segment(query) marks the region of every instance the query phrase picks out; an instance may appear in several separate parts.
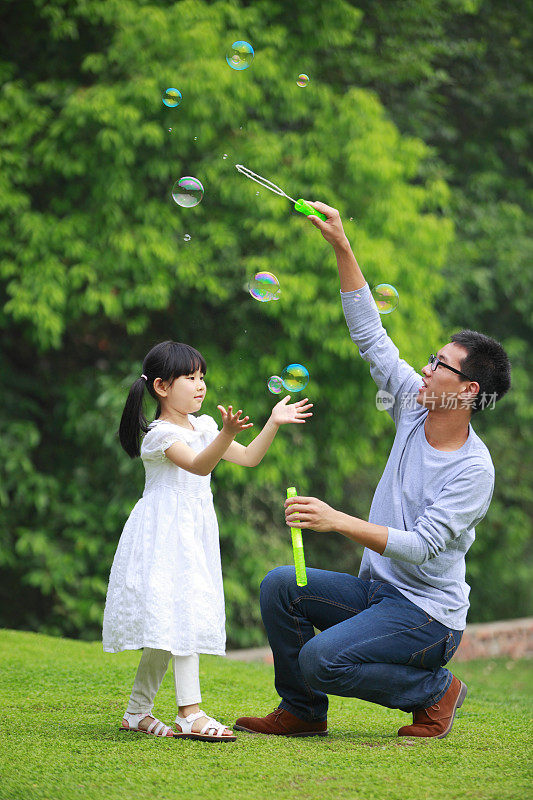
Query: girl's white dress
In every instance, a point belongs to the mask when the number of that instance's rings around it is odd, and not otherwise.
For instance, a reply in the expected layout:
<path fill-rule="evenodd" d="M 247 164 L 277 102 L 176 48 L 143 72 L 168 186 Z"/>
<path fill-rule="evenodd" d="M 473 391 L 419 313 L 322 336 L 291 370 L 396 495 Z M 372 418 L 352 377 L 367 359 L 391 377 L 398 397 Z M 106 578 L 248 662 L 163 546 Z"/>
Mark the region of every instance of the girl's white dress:
<path fill-rule="evenodd" d="M 166 457 L 164 450 L 177 441 L 184 442 L 198 453 L 208 446 L 219 432 L 215 420 L 207 415 L 196 417 L 188 415 L 194 431 L 167 421 L 154 420 L 140 447 L 146 475 L 144 492 L 132 511 L 123 529 L 111 569 L 103 620 L 103 651 L 110 652 L 147 647 L 169 651 L 174 655 L 189 655 L 195 653 L 225 655 L 225 614 L 218 527 L 210 485 L 210 476 L 197 476 L 180 468 Z"/>

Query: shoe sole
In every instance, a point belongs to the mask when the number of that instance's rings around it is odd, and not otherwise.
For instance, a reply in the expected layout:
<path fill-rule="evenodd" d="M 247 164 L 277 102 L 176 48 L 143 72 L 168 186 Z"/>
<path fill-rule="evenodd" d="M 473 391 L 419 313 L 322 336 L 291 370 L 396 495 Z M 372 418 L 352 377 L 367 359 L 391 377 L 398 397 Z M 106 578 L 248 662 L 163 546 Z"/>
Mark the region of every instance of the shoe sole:
<path fill-rule="evenodd" d="M 209 742 L 216 743 L 226 743 L 238 741 L 236 736 L 220 736 L 206 735 L 191 733 L 180 733 L 174 732 L 174 738 L 185 739 L 189 739 L 199 741 Z"/>
<path fill-rule="evenodd" d="M 274 735 L 288 737 L 299 738 L 313 736 L 327 736 L 329 732 L 327 731 L 320 731 L 314 732 L 314 731 L 294 733 L 270 733 L 248 729 L 242 726 L 234 725 L 232 729 L 258 735 Z"/>
<path fill-rule="evenodd" d="M 456 712 L 458 708 L 460 708 L 463 703 L 467 693 L 467 685 L 461 681 L 461 686 L 456 703 L 454 707 L 450 722 L 446 730 L 442 733 L 435 737 L 441 739 L 448 735 L 451 730 Z"/>

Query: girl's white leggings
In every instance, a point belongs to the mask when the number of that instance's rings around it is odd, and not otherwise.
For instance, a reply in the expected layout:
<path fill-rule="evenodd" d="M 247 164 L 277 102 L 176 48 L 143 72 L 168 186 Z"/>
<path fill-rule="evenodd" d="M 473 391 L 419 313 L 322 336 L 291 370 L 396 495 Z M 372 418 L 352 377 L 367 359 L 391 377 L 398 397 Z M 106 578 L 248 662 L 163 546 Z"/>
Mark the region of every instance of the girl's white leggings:
<path fill-rule="evenodd" d="M 138 714 L 143 713 L 149 715 L 152 710 L 155 696 L 166 672 L 171 657 L 172 661 L 176 699 L 177 706 L 189 705 L 201 702 L 201 698 L 199 678 L 199 659 L 198 654 L 183 656 L 173 655 L 168 651 L 144 647 L 126 712 Z"/>

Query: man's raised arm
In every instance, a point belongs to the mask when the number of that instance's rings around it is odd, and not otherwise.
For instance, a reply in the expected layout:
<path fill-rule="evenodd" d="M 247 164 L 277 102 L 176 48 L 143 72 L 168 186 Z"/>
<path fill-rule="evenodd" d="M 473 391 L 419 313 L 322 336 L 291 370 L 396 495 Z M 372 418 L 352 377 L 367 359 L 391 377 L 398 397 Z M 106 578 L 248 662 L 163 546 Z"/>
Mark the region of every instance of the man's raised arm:
<path fill-rule="evenodd" d="M 339 272 L 342 304 L 351 339 L 358 346 L 361 357 L 369 362 L 371 375 L 379 388 L 388 392 L 395 398 L 400 394 L 414 394 L 418 389 L 422 379 L 413 368 L 399 357 L 399 352 L 382 325 L 380 316 L 367 284 L 344 232 L 339 212 L 335 209 L 322 203 L 315 202 L 309 204 L 326 215 L 326 222 L 311 214 L 308 218 L 321 232 L 323 236 L 334 248 Z M 400 410 L 398 402 L 395 408 L 386 409 L 396 423 Z"/>

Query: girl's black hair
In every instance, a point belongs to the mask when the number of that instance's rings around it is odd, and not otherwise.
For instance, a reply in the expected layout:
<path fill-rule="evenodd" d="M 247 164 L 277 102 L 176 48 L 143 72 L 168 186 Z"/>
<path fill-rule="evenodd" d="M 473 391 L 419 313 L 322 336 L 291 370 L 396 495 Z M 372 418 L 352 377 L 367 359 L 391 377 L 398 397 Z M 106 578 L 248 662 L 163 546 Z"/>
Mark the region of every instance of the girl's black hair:
<path fill-rule="evenodd" d="M 144 359 L 141 373 L 146 376 L 146 380 L 142 377 L 137 378 L 131 386 L 122 415 L 118 433 L 121 445 L 128 455 L 132 458 L 138 457 L 140 453 L 141 432 L 146 433 L 148 429 L 148 424 L 143 411 L 144 392 L 146 388 L 151 396 L 157 401 L 157 409 L 155 419 L 159 417 L 161 410 L 158 396 L 153 385 L 156 378 L 160 378 L 164 381 L 172 383 L 175 378 L 193 373 L 199 369 L 206 375 L 206 364 L 202 355 L 195 349 L 187 344 L 171 341 L 165 341 L 154 346 L 148 353 Z"/>

